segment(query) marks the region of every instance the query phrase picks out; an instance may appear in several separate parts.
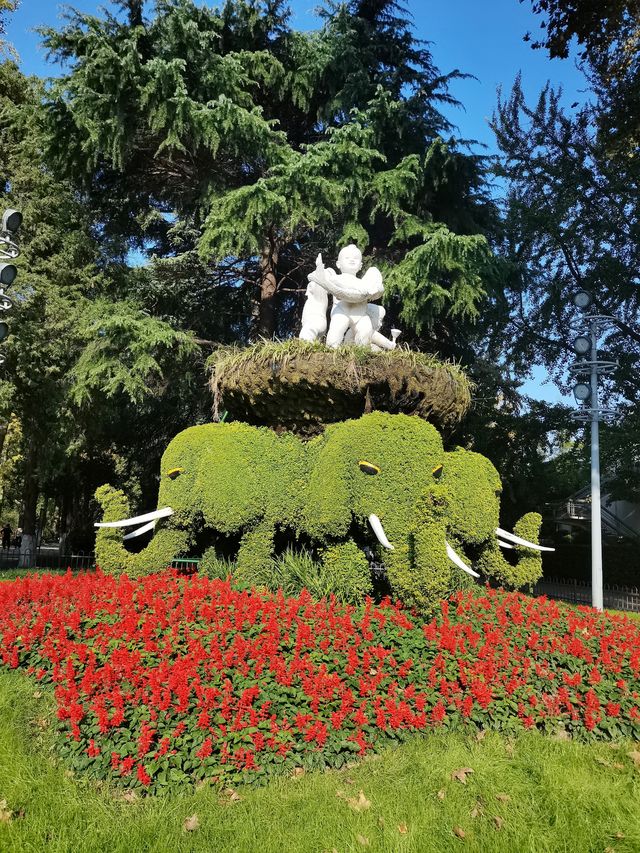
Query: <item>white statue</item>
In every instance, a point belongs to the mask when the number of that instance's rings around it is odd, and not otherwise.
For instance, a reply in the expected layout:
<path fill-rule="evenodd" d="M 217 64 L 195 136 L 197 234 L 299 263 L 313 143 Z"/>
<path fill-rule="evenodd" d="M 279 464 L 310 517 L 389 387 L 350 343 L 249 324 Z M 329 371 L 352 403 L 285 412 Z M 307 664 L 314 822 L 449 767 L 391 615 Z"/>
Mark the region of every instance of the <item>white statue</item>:
<path fill-rule="evenodd" d="M 308 277 L 310 283 L 307 289 L 307 300 L 303 313 L 303 327 L 299 336 L 305 340 L 315 340 L 326 328 L 326 305 L 314 284 L 334 296 L 334 301 L 329 328 L 326 339 L 327 345 L 334 348 L 346 343 L 369 346 L 375 350 L 395 348 L 399 330 L 393 329 L 391 341 L 379 332 L 385 314 L 384 307 L 370 304 L 370 300 L 380 299 L 384 291 L 381 273 L 376 267 L 371 267 L 361 279 L 356 276 L 362 267 L 362 253 L 351 243 L 340 251 L 337 262 L 340 273 L 325 267 L 320 253 L 316 260 L 316 268 Z"/>
<path fill-rule="evenodd" d="M 306 300 L 302 315 L 302 327 L 299 336 L 300 340 L 315 341 L 327 331 L 328 292 L 322 286 L 314 281 L 310 280 L 306 290 Z"/>

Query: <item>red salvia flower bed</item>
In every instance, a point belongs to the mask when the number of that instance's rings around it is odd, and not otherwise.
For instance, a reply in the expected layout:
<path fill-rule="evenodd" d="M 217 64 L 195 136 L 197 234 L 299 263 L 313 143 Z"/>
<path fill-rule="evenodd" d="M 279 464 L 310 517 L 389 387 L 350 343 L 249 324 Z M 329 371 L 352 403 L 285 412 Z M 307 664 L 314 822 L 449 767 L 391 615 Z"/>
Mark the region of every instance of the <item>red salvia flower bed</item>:
<path fill-rule="evenodd" d="M 640 628 L 625 616 L 605 617 L 588 608 L 575 610 L 548 600 L 488 589 L 460 593 L 441 605 L 441 613 L 428 623 L 387 602 L 355 608 L 312 599 L 305 592 L 296 598 L 233 589 L 229 583 L 195 576 L 183 577 L 169 571 L 135 580 L 95 574 L 29 577 L 0 585 L 0 662 L 11 668 L 22 667 L 40 681 L 53 684 L 61 733 L 61 749 L 72 766 L 91 775 L 157 791 L 173 784 L 212 778 L 220 781 L 257 780 L 293 767 L 335 766 L 411 734 L 438 726 L 476 725 L 501 730 L 563 727 L 576 736 L 630 736 L 640 739 Z"/>

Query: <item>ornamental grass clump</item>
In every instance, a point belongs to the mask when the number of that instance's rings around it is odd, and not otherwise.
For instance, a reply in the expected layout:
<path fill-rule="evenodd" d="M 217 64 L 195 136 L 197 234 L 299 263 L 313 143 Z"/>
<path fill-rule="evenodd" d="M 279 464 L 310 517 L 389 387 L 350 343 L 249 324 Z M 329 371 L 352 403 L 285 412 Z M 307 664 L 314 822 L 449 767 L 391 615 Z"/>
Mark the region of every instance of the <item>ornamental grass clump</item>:
<path fill-rule="evenodd" d="M 20 668 L 53 689 L 57 705 L 60 750 L 71 768 L 96 778 L 154 792 L 207 779 L 222 784 L 265 781 L 269 776 L 298 768 L 333 767 L 434 727 L 474 726 L 510 732 L 523 728 L 560 729 L 578 738 L 640 737 L 640 626 L 623 616 L 607 616 L 587 608 L 573 609 L 549 600 L 493 590 L 461 590 L 440 605 L 438 614 L 427 623 L 388 601 L 356 607 L 340 604 L 333 598 L 314 601 L 305 589 L 296 597 L 232 588 L 227 581 L 169 571 L 134 579 L 101 574 L 27 577 L 0 585 L 0 663 L 12 669 Z"/>

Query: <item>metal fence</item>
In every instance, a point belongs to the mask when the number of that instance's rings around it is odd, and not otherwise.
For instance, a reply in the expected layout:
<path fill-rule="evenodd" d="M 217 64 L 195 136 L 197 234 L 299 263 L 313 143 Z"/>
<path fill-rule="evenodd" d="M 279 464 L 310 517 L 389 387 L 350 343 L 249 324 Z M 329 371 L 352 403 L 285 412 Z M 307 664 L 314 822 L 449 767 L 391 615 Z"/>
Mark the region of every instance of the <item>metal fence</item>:
<path fill-rule="evenodd" d="M 545 578 L 536 584 L 534 588 L 534 594 L 578 604 L 591 605 L 592 601 L 591 584 L 573 579 Z M 612 585 L 603 589 L 603 603 L 606 608 L 636 612 L 640 612 L 640 591 L 636 586 L 635 588 Z"/>
<path fill-rule="evenodd" d="M 87 569 L 94 569 L 96 564 L 94 553 L 81 551 L 68 554 L 60 554 L 55 548 L 49 547 L 36 549 L 34 560 L 30 551 L 25 552 L 23 560 L 20 561 L 20 548 L 8 548 L 0 549 L 0 570 L 18 569 L 21 561 L 25 568 L 53 570 L 65 570 L 69 568 L 73 571 L 79 571 Z M 179 558 L 172 561 L 171 567 L 190 573 L 197 571 L 200 562 L 200 558 Z"/>
<path fill-rule="evenodd" d="M 0 549 L 0 569 L 18 569 L 21 562 L 23 566 L 35 569 L 44 569 L 65 570 L 69 568 L 75 571 L 86 569 L 91 569 L 95 567 L 95 556 L 93 552 L 79 551 L 67 554 L 61 554 L 57 549 L 49 547 L 35 549 L 36 552 L 26 551 L 21 561 L 19 548 L 6 548 Z"/>

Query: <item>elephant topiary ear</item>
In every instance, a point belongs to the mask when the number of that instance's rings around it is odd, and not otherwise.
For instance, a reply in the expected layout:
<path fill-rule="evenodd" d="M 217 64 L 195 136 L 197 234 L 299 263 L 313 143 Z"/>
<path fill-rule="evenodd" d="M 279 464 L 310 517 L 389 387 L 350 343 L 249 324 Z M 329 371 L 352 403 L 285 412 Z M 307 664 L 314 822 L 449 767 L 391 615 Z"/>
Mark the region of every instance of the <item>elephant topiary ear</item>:
<path fill-rule="evenodd" d="M 304 528 L 312 537 L 322 541 L 346 536 L 352 520 L 353 499 L 352 466 L 347 464 L 343 444 L 335 434 L 335 428 L 329 427 L 323 435 L 310 442 L 307 446 L 311 472 L 306 487 L 306 497 L 304 501 Z"/>
<path fill-rule="evenodd" d="M 500 476 L 490 460 L 478 453 L 458 448 L 452 452 L 446 453 L 441 483 L 447 486 L 451 496 L 448 522 L 450 534 L 468 543 L 479 544 L 492 536 L 499 522 L 499 495 L 501 491 Z"/>

